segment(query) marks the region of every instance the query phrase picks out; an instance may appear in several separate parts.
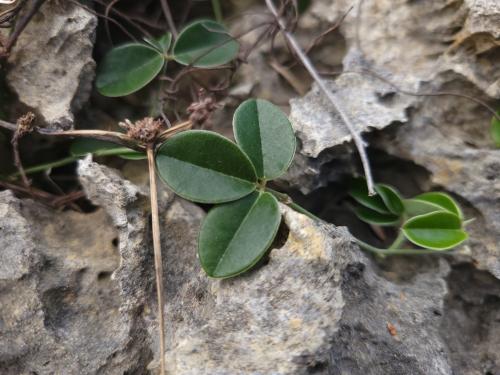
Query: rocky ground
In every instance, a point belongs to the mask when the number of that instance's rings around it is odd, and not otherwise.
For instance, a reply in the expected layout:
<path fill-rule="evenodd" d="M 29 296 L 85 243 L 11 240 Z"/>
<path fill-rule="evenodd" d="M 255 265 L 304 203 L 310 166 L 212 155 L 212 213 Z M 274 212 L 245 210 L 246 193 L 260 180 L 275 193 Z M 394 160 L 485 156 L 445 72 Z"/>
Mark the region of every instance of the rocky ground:
<path fill-rule="evenodd" d="M 177 375 L 421 374 L 426 375 L 500 375 L 500 152 L 489 138 L 490 113 L 475 102 L 455 96 L 420 96 L 403 94 L 402 90 L 422 93 L 443 91 L 467 94 L 498 108 L 500 104 L 500 3 L 495 0 L 364 0 L 361 7 L 357 1 L 339 28 L 310 53 L 322 71 L 344 70 L 344 74 L 333 76 L 328 84 L 338 101 L 367 139 L 376 179 L 396 186 L 406 195 L 434 189 L 447 191 L 462 204 L 466 217 L 476 218 L 470 226 L 470 240 L 452 255 L 404 257 L 377 260 L 360 251 L 350 234 L 369 236 L 368 228 L 351 220 L 344 203 L 346 177 L 359 170 L 350 135 L 314 86 L 306 93 L 270 67 L 270 43 L 264 43 L 240 70 L 229 95 L 215 119 L 223 122 L 243 97 L 263 97 L 288 108 L 300 145 L 292 171 L 278 183 L 303 204 L 331 224 L 318 223 L 282 205 L 284 219 L 269 258 L 256 269 L 232 280 L 211 280 L 203 274 L 196 256 L 197 232 L 206 211 L 161 189 L 161 207 L 166 297 L 168 374 Z M 75 173 L 93 207 L 85 212 L 51 209 L 35 200 L 18 197 L 11 190 L 0 191 L 0 373 L 7 375 L 30 374 L 144 374 L 157 372 L 160 355 L 156 327 L 156 304 L 146 176 L 142 162 L 129 162 L 116 170 L 87 158 L 79 162 Z M 49 0 L 31 22 L 10 57 L 5 80 L 22 105 L 34 109 L 48 126 L 63 129 L 90 122 L 92 110 L 88 101 L 96 67 L 92 55 L 97 17 L 67 2 Z M 304 43 L 339 19 L 353 5 L 350 1 L 316 0 L 299 22 L 298 39 Z M 232 25 L 235 30 L 259 21 L 257 14 Z M 295 78 L 307 85 L 303 70 L 294 69 Z M 286 49 L 278 39 L 275 49 L 280 54 Z M 397 89 L 376 76 L 397 84 Z M 223 133 L 230 123 L 219 127 Z M 257 4 L 253 11 L 265 10 Z"/>

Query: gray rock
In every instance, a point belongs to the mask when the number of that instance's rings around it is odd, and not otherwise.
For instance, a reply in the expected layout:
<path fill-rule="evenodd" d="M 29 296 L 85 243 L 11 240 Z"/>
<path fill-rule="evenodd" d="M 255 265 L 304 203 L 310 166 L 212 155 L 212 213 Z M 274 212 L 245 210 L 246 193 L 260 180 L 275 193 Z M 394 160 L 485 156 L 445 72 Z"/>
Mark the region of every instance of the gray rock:
<path fill-rule="evenodd" d="M 81 108 L 88 99 L 92 86 L 94 76 L 95 64 L 92 58 L 92 52 L 98 18 L 87 11 L 67 1 L 55 0 L 49 0 L 41 8 L 28 25 L 21 35 L 12 51 L 8 60 L 10 67 L 7 74 L 7 81 L 12 89 L 18 96 L 20 101 L 38 112 L 48 127 L 56 129 L 70 129 L 73 124 L 73 113 Z"/>

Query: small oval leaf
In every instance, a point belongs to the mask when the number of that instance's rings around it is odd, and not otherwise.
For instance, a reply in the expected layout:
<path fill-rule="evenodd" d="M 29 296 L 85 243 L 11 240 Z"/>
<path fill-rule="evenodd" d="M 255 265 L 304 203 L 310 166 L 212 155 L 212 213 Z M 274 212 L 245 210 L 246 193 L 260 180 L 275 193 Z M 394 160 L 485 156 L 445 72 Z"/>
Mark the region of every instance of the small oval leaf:
<path fill-rule="evenodd" d="M 243 150 L 249 157 L 253 163 L 258 176 L 267 180 L 277 178 L 287 170 L 293 159 L 296 146 L 295 136 L 290 122 L 283 111 L 268 101 L 259 99 L 249 99 L 242 103 L 234 113 L 233 126 L 236 141 Z"/>
<path fill-rule="evenodd" d="M 359 203 L 364 206 L 380 213 L 385 214 L 391 214 L 390 210 L 386 206 L 380 195 L 369 196 L 365 178 L 357 178 L 352 180 L 351 185 L 349 192 L 349 195 Z"/>
<path fill-rule="evenodd" d="M 412 217 L 429 213 L 437 211 L 446 211 L 441 207 L 429 202 L 413 199 L 406 199 L 403 201 L 405 209 L 405 213 L 408 217 Z"/>
<path fill-rule="evenodd" d="M 207 215 L 202 225 L 199 240 L 199 256 L 202 267 L 209 276 L 219 278 L 224 278 L 237 275 L 249 269 L 261 259 L 272 242 L 277 232 L 281 219 L 278 204 L 275 198 L 268 193 L 255 192 L 239 200 L 215 207 Z"/>
<path fill-rule="evenodd" d="M 385 204 L 385 205 L 389 210 L 392 213 L 399 216 L 404 212 L 404 207 L 402 199 L 398 192 L 393 188 L 387 185 L 381 184 L 376 184 L 374 188 Z"/>
<path fill-rule="evenodd" d="M 144 38 L 144 41 L 161 52 L 163 53 L 167 53 L 172 41 L 172 33 L 168 32 L 156 39 L 152 38 Z"/>
<path fill-rule="evenodd" d="M 463 215 L 460 208 L 453 198 L 447 194 L 440 192 L 430 192 L 421 194 L 413 198 L 413 199 L 430 203 L 438 206 L 445 210 L 455 214 L 461 218 Z"/>
<path fill-rule="evenodd" d="M 354 209 L 355 213 L 359 219 L 370 224 L 373 224 L 381 226 L 396 226 L 399 222 L 399 216 L 389 213 L 382 213 L 375 211 L 363 206 L 359 206 Z"/>
<path fill-rule="evenodd" d="M 173 49 L 174 59 L 181 64 L 207 68 L 225 64 L 234 59 L 238 53 L 239 45 L 229 34 L 225 27 L 214 21 L 208 20 L 201 20 L 193 23 L 185 27 L 179 35 L 174 45 Z"/>
<path fill-rule="evenodd" d="M 458 216 L 450 212 L 442 211 L 437 211 L 430 213 L 414 217 L 410 219 L 403 225 L 402 230 L 407 239 L 417 245 L 426 248 L 436 250 L 446 250 L 454 247 L 465 241 L 468 237 L 467 233 L 462 228 L 462 222 Z"/>
<path fill-rule="evenodd" d="M 251 193 L 256 187 L 257 178 L 251 162 L 239 147 L 228 139 L 214 132 L 199 130 L 181 132 L 169 139 L 160 146 L 156 155 L 156 164 L 159 175 L 173 191 L 182 197 L 194 201 L 204 203 L 220 203 L 235 200 Z"/>
<path fill-rule="evenodd" d="M 160 71 L 163 66 L 165 61 L 163 55 L 155 49 L 145 44 L 131 43 L 114 48 L 106 55 L 98 70 L 96 82 L 96 86 L 99 92 L 104 96 L 113 97 L 124 96 L 132 93 L 140 89 L 153 80 Z"/>

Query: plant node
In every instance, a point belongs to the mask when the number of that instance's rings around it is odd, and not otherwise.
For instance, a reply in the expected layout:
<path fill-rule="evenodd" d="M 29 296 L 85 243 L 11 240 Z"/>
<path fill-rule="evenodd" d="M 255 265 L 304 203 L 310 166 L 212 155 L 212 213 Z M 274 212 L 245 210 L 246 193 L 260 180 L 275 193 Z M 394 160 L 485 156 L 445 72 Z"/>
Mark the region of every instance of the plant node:
<path fill-rule="evenodd" d="M 33 122 L 35 118 L 35 114 L 32 112 L 28 112 L 22 116 L 18 118 L 17 122 L 17 126 L 16 135 L 19 138 L 23 137 L 24 135 L 28 134 L 34 130 L 33 123 Z"/>
<path fill-rule="evenodd" d="M 163 120 L 156 120 L 151 117 L 146 117 L 133 123 L 127 119 L 124 121 L 119 123 L 120 127 L 127 131 L 127 136 L 132 138 L 143 144 L 149 144 L 154 143 L 157 137 L 160 133 L 164 125 Z"/>

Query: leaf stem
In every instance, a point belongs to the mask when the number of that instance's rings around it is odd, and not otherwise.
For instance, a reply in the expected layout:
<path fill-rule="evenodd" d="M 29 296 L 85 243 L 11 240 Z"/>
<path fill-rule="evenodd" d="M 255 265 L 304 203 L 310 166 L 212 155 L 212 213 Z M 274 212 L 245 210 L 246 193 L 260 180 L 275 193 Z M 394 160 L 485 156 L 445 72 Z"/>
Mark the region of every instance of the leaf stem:
<path fill-rule="evenodd" d="M 402 230 L 399 230 L 398 235 L 394 241 L 389 247 L 388 249 L 390 250 L 399 248 L 401 245 L 401 244 L 405 242 L 406 238 Z"/>
<path fill-rule="evenodd" d="M 316 221 L 324 222 L 324 221 L 304 208 L 297 204 L 286 194 L 279 192 L 265 186 L 265 190 L 273 195 L 282 203 L 288 206 L 298 212 L 307 216 L 312 219 Z"/>
<path fill-rule="evenodd" d="M 150 144 L 147 148 L 148 165 L 150 186 L 150 198 L 152 221 L 152 229 L 154 256 L 156 282 L 158 309 L 159 335 L 160 343 L 160 375 L 165 375 L 165 343 L 164 320 L 164 303 L 163 280 L 163 267 L 161 249 L 159 215 L 155 165 L 154 158 L 154 145 Z"/>
<path fill-rule="evenodd" d="M 222 24 L 223 22 L 223 15 L 221 5 L 219 0 L 212 0 L 212 7 L 214 14 L 215 18 L 217 22 Z"/>
<path fill-rule="evenodd" d="M 295 38 L 287 29 L 286 23 L 280 16 L 272 0 L 266 0 L 266 5 L 276 19 L 281 30 L 285 38 L 311 76 L 315 81 L 320 89 L 332 105 L 335 110 L 340 116 L 342 120 L 348 129 L 356 146 L 361 159 L 365 175 L 367 182 L 367 186 L 369 195 L 375 195 L 373 179 L 368 157 L 365 148 L 365 143 L 361 136 L 357 131 L 346 114 L 344 112 L 336 103 L 336 99 L 329 89 L 327 87 L 325 82 L 321 77 L 305 52 L 304 52 Z"/>
<path fill-rule="evenodd" d="M 393 248 L 392 245 L 387 249 L 382 249 L 371 245 L 360 240 L 355 238 L 356 243 L 363 249 L 371 252 L 376 254 L 380 256 L 393 255 L 416 255 L 429 254 L 444 255 L 450 253 L 450 251 L 445 251 L 426 249 L 403 249 Z"/>

